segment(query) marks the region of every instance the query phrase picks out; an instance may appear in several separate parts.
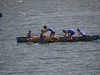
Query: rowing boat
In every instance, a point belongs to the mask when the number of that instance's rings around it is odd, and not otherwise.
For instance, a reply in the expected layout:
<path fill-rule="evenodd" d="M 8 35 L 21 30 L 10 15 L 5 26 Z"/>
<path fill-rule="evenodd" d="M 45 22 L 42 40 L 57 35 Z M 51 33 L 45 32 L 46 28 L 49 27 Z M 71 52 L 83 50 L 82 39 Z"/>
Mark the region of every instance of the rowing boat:
<path fill-rule="evenodd" d="M 70 42 L 81 41 L 79 42 L 84 41 L 85 42 L 86 41 L 90 41 L 99 40 L 100 38 L 100 36 L 98 35 L 93 35 L 91 36 L 87 36 L 86 39 L 81 38 L 83 37 L 76 38 L 78 37 L 73 37 L 73 39 L 72 40 L 68 40 L 68 37 L 64 38 L 65 37 L 59 37 L 59 41 L 57 38 L 52 38 L 52 41 L 40 41 L 40 38 L 38 37 L 36 37 L 36 39 L 32 41 L 28 40 L 27 41 L 27 37 L 17 37 L 16 40 L 17 38 L 17 43 L 23 43 L 27 42 L 40 43 L 44 42 L 48 43 L 59 42 Z"/>

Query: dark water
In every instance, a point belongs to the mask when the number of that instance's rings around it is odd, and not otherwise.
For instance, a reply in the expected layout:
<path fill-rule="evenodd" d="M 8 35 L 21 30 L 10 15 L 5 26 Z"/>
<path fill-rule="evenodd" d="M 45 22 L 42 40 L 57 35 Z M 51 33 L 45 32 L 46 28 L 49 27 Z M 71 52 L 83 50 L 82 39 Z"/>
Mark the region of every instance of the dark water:
<path fill-rule="evenodd" d="M 0 3 L 0 13 L 3 13 L 3 17 L 0 17 L 0 75 L 100 75 L 100 41 L 88 42 L 74 42 L 58 43 L 42 44 L 34 43 L 36 44 L 30 43 L 17 43 L 16 41 L 16 37 L 21 36 L 26 36 L 27 33 L 29 29 L 33 29 L 32 30 L 33 33 L 39 35 L 40 31 L 43 27 L 45 25 L 53 27 L 56 31 L 56 34 L 63 34 L 62 29 L 72 28 L 76 30 L 78 28 L 80 28 L 85 31 L 86 34 L 90 35 L 95 34 L 99 34 L 100 36 L 100 0 L 1 0 Z M 58 35 L 56 36 L 60 36 L 62 35 Z M 77 35 L 77 34 L 78 33 L 74 34 Z"/>

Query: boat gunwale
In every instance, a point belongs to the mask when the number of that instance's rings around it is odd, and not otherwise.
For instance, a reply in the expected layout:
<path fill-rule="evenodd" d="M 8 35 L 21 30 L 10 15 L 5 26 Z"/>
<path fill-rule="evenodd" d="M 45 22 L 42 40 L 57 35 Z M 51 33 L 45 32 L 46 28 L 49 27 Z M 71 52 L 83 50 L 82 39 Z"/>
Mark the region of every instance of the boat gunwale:
<path fill-rule="evenodd" d="M 40 41 L 40 38 L 38 37 L 36 37 L 36 40 L 30 41 L 26 39 L 28 38 L 23 36 L 21 37 L 16 37 L 17 39 L 17 43 L 30 42 L 37 43 L 41 42 L 39 43 L 44 42 L 50 43 L 57 42 L 69 42 L 82 41 L 91 41 L 100 39 L 100 36 L 98 35 L 91 35 L 93 36 L 89 36 L 85 39 L 84 39 L 81 37 L 78 38 L 80 39 L 75 39 L 78 37 L 73 37 L 73 39 L 72 40 L 68 40 L 68 37 L 64 38 L 65 37 L 59 37 L 60 40 L 58 40 L 54 38 L 53 39 L 55 40 L 51 41 Z"/>

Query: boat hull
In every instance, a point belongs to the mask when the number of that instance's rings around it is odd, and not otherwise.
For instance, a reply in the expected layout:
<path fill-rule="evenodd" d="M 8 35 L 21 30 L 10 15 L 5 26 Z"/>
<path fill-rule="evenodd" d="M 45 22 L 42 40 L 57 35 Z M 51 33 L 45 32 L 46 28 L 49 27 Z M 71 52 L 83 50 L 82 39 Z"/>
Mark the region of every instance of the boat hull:
<path fill-rule="evenodd" d="M 48 43 L 61 42 L 70 42 L 81 41 L 79 42 L 84 41 L 92 41 L 100 39 L 100 36 L 98 35 L 91 35 L 93 36 L 88 36 L 86 37 L 88 38 L 84 39 L 81 37 L 80 36 L 77 40 L 77 37 L 73 37 L 73 39 L 72 40 L 68 40 L 68 37 L 64 38 L 65 37 L 59 37 L 59 41 L 57 38 L 52 38 L 52 41 L 40 41 L 40 38 L 38 37 L 36 37 L 36 40 L 30 41 L 26 39 L 28 38 L 24 37 L 17 37 L 16 40 L 17 38 L 17 43 L 24 43 L 28 42 L 39 43 Z"/>

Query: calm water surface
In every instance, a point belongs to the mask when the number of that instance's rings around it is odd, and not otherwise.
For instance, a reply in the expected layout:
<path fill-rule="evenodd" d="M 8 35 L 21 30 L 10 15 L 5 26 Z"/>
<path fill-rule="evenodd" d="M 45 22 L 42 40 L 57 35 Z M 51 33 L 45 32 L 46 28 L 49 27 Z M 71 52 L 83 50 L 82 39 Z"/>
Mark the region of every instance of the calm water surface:
<path fill-rule="evenodd" d="M 99 34 L 100 36 L 100 0 L 8 0 L 1 0 L 0 3 L 0 13 L 3 13 L 3 17 L 0 17 L 0 75 L 100 75 L 100 39 L 99 41 L 89 42 L 71 42 L 43 44 L 33 43 L 17 43 L 16 41 L 16 37 L 21 36 L 26 36 L 27 33 L 29 29 L 33 29 L 32 30 L 33 33 L 39 35 L 40 31 L 43 27 L 45 25 L 53 27 L 56 31 L 56 34 L 63 34 L 62 29 L 72 28 L 76 30 L 78 28 L 80 28 L 85 31 L 86 34 L 90 35 L 95 34 Z M 62 35 L 58 35 L 56 36 L 60 36 Z M 78 33 L 74 34 L 77 35 L 77 34 Z"/>

